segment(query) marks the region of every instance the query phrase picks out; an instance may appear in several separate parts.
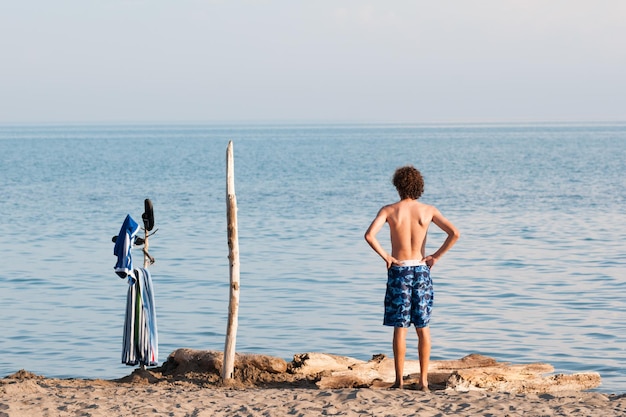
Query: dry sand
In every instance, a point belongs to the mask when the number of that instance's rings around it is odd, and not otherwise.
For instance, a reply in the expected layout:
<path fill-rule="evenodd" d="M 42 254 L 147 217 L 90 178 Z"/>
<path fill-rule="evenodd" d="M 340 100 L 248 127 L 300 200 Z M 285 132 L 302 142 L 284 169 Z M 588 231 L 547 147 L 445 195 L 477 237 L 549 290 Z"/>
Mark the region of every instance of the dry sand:
<path fill-rule="evenodd" d="M 282 380 L 266 381 L 255 386 L 239 381 L 228 387 L 205 375 L 194 374 L 164 379 L 157 373 L 137 370 L 130 376 L 117 381 L 46 378 L 22 371 L 0 380 L 0 417 L 69 416 L 208 416 L 448 416 L 589 416 L 593 417 L 626 416 L 626 395 L 611 395 L 589 392 L 574 392 L 554 394 L 518 394 L 471 391 L 462 393 L 450 390 L 434 390 L 428 393 L 412 390 L 389 390 L 382 388 L 352 388 L 328 390 L 319 390 L 311 380 Z"/>

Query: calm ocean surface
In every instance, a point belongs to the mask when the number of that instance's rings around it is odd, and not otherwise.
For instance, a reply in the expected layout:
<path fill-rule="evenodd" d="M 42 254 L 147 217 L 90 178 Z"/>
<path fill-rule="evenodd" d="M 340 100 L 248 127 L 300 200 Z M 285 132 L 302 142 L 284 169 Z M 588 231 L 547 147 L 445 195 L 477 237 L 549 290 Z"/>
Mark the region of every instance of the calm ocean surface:
<path fill-rule="evenodd" d="M 225 191 L 225 157 L 228 140 L 233 140 L 241 259 L 241 298 L 237 351 L 269 354 L 290 360 L 294 354 L 312 350 L 367 359 L 378 352 L 391 356 L 391 329 L 382 326 L 382 304 L 386 277 L 384 263 L 367 245 L 361 236 L 381 206 L 398 198 L 390 180 L 395 167 L 410 163 L 421 169 L 427 185 L 422 201 L 435 205 L 462 231 L 461 240 L 434 268 L 435 305 L 432 323 L 433 359 L 456 359 L 475 352 L 513 363 L 548 362 L 560 373 L 599 371 L 604 382 L 598 391 L 626 393 L 626 124 L 524 124 L 446 125 L 374 124 L 370 125 L 212 125 L 0 126 L 0 321 L 0 378 L 22 369 L 52 377 L 118 378 L 133 371 L 120 363 L 127 284 L 115 275 L 112 236 L 117 234 L 127 213 L 140 221 L 145 197 L 153 201 L 158 231 L 150 241 L 159 331 L 160 363 L 177 347 L 223 350 L 227 316 L 229 278 Z M 433 230 L 428 244 L 433 251 L 443 236 Z M 416 359 L 416 337 L 411 333 L 409 359 Z M 133 251 L 137 266 L 141 264 L 141 250 Z"/>

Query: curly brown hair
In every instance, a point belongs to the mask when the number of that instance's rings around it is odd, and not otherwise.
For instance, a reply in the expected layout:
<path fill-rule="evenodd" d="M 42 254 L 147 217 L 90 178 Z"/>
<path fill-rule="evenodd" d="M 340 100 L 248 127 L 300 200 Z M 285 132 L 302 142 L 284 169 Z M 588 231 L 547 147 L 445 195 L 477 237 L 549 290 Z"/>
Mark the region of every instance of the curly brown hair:
<path fill-rule="evenodd" d="M 424 188 L 424 181 L 420 171 L 415 168 L 411 165 L 407 165 L 397 169 L 393 177 L 393 184 L 396 188 L 399 194 L 401 199 L 411 198 L 412 199 L 418 199 L 423 194 Z"/>

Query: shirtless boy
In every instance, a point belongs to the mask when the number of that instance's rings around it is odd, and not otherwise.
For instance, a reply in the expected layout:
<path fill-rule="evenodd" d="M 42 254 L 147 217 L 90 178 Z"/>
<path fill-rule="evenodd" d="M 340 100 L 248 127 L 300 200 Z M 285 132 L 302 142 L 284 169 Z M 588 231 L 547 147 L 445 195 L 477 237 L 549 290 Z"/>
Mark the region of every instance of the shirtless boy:
<path fill-rule="evenodd" d="M 455 226 L 434 207 L 417 201 L 423 192 L 424 184 L 421 173 L 411 165 L 396 169 L 393 179 L 393 183 L 399 194 L 401 201 L 382 207 L 364 235 L 365 239 L 373 249 L 386 263 L 388 275 L 385 303 L 384 325 L 394 327 L 393 348 L 395 371 L 395 381 L 393 388 L 403 388 L 403 373 L 406 350 L 406 333 L 412 322 L 415 326 L 418 338 L 418 351 L 420 367 L 420 380 L 418 389 L 428 391 L 428 370 L 431 346 L 429 324 L 433 300 L 433 290 L 430 272 L 437 261 L 454 245 L 460 235 Z M 444 231 L 448 236 L 437 251 L 429 255 L 424 254 L 428 229 L 431 222 Z M 376 236 L 386 222 L 389 226 L 391 242 L 391 255 L 382 247 Z"/>

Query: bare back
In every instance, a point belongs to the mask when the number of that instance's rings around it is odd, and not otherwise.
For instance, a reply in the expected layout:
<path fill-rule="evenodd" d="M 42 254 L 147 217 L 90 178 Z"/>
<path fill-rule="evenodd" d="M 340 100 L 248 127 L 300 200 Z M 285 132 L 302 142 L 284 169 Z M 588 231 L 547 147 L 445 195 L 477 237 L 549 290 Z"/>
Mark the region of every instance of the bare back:
<path fill-rule="evenodd" d="M 390 229 L 390 233 L 392 249 L 392 256 L 398 260 L 420 260 L 424 258 L 425 254 L 425 248 L 428 229 L 433 217 L 433 207 L 414 200 L 403 200 L 399 202 L 386 207 L 387 212 L 387 222 Z"/>
<path fill-rule="evenodd" d="M 372 248 L 386 261 L 388 269 L 393 263 L 410 260 L 423 260 L 430 267 L 454 244 L 459 237 L 459 231 L 435 207 L 410 199 L 404 199 L 398 202 L 383 207 L 372 222 L 365 234 L 365 239 Z M 447 234 L 447 238 L 436 252 L 430 255 L 425 254 L 427 231 L 432 222 Z M 390 255 L 385 250 L 376 237 L 376 236 L 386 222 L 389 226 L 392 250 Z"/>

